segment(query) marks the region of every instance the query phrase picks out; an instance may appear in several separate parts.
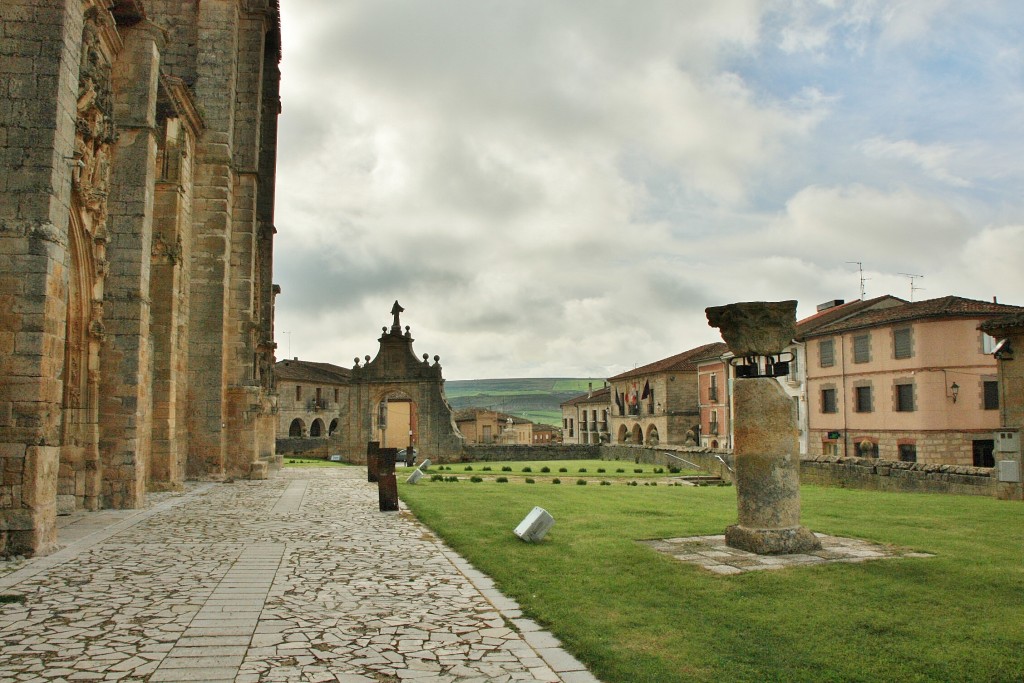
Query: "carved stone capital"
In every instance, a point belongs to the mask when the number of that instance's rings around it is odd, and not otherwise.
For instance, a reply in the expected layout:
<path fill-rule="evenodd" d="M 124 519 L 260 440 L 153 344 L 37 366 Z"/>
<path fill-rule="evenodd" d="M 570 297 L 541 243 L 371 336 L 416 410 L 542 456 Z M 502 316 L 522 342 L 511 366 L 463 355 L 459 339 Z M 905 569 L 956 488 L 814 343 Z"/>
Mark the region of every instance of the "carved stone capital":
<path fill-rule="evenodd" d="M 777 302 L 742 302 L 706 309 L 706 315 L 710 325 L 719 329 L 722 337 L 732 353 L 738 357 L 757 355 L 761 356 L 778 354 L 790 344 L 796 333 L 796 300 Z"/>

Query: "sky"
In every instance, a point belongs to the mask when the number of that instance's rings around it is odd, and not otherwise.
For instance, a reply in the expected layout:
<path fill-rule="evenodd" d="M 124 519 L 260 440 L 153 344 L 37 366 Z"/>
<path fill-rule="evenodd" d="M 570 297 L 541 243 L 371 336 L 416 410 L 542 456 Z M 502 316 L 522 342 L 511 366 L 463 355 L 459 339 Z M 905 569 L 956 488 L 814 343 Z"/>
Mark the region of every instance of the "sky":
<path fill-rule="evenodd" d="M 277 185 L 275 258 L 277 355 L 351 366 L 353 357 L 374 356 L 395 299 L 401 302 L 419 354 L 439 355 L 446 379 L 517 377 L 607 377 L 721 338 L 705 318 L 704 308 L 739 301 L 797 299 L 799 317 L 810 316 L 821 301 L 859 298 L 862 268 L 866 297 L 892 295 L 919 300 L 952 295 L 1024 306 L 1024 7 L 1019 0 L 435 0 L 282 0 L 283 51 Z"/>

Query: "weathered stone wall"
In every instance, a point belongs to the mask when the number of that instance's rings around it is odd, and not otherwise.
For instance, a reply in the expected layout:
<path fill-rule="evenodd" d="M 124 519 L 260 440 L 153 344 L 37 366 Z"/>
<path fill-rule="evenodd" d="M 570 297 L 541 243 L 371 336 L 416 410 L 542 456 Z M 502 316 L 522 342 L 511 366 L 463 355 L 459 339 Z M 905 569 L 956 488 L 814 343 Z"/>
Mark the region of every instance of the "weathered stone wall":
<path fill-rule="evenodd" d="M 875 459 L 818 456 L 801 461 L 801 483 L 881 491 L 907 492 L 944 493 L 993 496 L 996 491 L 996 479 L 991 468 L 979 468 L 968 466 L 901 462 Z"/>
<path fill-rule="evenodd" d="M 465 446 L 461 455 L 461 461 L 467 462 L 474 461 L 519 461 L 542 460 L 568 460 L 601 459 L 602 447 L 598 445 L 558 444 L 534 446 L 518 445 L 474 444 Z"/>
<path fill-rule="evenodd" d="M 728 451 L 705 448 L 667 445 L 655 447 L 615 444 L 602 447 L 600 458 L 607 460 L 629 461 L 666 467 L 672 466 L 687 469 L 688 465 L 679 459 L 685 460 L 699 466 L 710 475 L 716 475 L 727 481 L 733 481 L 732 473 L 729 468 L 733 467 L 733 455 Z"/>
<path fill-rule="evenodd" d="M 45 552 L 54 545 L 57 502 L 65 509 L 142 506 L 147 488 L 179 488 L 184 476 L 243 476 L 274 458 L 272 238 L 274 234 L 272 193 L 276 144 L 263 144 L 276 133 L 279 38 L 275 0 L 220 0 L 216 2 L 67 0 L 10 0 L 0 3 L 0 505 L 0 552 Z"/>
<path fill-rule="evenodd" d="M 995 438 L 992 430 L 976 431 L 891 431 L 871 430 L 855 431 L 851 430 L 847 438 L 838 440 L 839 454 L 854 458 L 857 454 L 857 444 L 864 440 L 869 440 L 878 445 L 878 454 L 881 459 L 898 460 L 899 455 L 898 444 L 912 444 L 916 446 L 917 463 L 973 466 L 973 440 L 989 440 Z M 829 443 L 827 430 L 809 430 L 808 455 L 815 456 L 824 455 L 824 444 Z"/>
<path fill-rule="evenodd" d="M 276 441 L 276 451 L 278 455 L 286 457 L 290 455 L 306 457 L 326 458 L 335 452 L 330 449 L 330 445 L 327 439 L 317 438 L 278 438 Z"/>

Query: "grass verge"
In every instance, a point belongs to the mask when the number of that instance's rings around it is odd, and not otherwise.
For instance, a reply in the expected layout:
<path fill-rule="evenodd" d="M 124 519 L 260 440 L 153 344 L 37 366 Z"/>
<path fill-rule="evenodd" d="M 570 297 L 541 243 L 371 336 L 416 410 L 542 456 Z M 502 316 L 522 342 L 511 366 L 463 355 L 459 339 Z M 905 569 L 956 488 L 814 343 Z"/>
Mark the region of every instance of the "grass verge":
<path fill-rule="evenodd" d="M 934 553 L 936 557 L 821 566 L 720 577 L 654 552 L 634 540 L 719 533 L 737 517 L 733 488 L 549 486 L 484 482 L 465 487 L 436 483 L 401 485 L 400 494 L 415 514 L 522 606 L 525 613 L 551 630 L 605 683 L 693 681 L 1014 681 L 1024 680 L 1024 561 L 1024 505 L 974 497 L 882 493 L 810 487 L 802 488 L 804 522 L 816 531 L 871 540 Z M 511 531 L 535 504 L 552 513 L 557 523 L 541 544 L 523 544 Z"/>

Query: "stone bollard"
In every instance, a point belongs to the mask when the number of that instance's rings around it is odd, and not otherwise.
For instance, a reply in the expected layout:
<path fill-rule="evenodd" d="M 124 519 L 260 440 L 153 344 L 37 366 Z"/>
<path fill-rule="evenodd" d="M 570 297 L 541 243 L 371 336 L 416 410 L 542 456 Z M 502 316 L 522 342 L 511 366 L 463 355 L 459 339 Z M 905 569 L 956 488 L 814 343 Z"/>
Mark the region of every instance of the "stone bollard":
<path fill-rule="evenodd" d="M 399 503 L 395 470 L 395 462 L 398 448 L 383 448 L 378 451 L 378 479 L 379 511 L 399 511 Z"/>
<path fill-rule="evenodd" d="M 378 457 L 380 450 L 380 442 L 374 441 L 369 441 L 367 447 L 367 478 L 368 482 L 373 483 L 378 481 Z"/>

